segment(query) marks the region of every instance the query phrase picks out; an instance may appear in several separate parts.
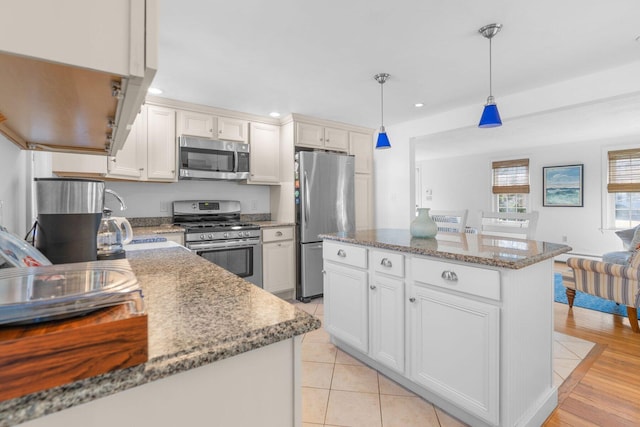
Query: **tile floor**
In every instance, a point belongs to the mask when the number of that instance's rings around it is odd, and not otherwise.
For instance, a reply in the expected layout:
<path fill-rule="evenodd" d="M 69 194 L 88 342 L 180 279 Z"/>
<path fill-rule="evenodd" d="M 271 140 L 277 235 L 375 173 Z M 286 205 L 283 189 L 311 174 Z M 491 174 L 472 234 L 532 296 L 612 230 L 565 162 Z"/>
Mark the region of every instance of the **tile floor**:
<path fill-rule="evenodd" d="M 321 426 L 330 427 L 338 426 L 343 427 L 394 427 L 463 426 L 463 424 L 443 411 L 343 352 L 330 343 L 329 334 L 321 328 L 306 334 L 303 338 L 302 351 L 302 379 L 303 427 Z M 559 386 L 569 375 L 589 352 L 595 344 L 562 334 L 555 333 L 554 354 L 554 383 Z M 323 321 L 323 299 L 317 299 L 308 304 L 294 302 L 296 306 L 314 315 Z"/>

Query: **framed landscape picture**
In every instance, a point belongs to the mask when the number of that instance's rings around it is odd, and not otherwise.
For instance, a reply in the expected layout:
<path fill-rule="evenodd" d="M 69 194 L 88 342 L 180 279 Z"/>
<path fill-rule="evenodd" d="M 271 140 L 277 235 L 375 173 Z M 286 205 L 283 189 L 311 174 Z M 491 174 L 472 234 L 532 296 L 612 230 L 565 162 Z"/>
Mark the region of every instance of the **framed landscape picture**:
<path fill-rule="evenodd" d="M 552 207 L 583 207 L 583 163 L 576 165 L 571 165 L 543 167 L 543 206 Z"/>

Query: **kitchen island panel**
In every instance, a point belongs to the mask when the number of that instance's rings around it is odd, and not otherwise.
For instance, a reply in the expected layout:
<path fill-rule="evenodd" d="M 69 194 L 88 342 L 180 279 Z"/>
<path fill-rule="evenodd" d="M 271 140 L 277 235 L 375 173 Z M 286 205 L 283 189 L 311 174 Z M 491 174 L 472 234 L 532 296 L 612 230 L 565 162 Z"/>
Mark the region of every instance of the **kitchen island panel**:
<path fill-rule="evenodd" d="M 137 387 L 25 423 L 23 427 L 76 427 L 151 426 L 157 427 L 192 426 L 215 426 L 242 427 L 246 426 L 285 427 L 299 426 L 301 422 L 301 405 L 296 396 L 295 383 L 299 381 L 301 337 L 295 337 L 215 363 L 210 364 Z"/>

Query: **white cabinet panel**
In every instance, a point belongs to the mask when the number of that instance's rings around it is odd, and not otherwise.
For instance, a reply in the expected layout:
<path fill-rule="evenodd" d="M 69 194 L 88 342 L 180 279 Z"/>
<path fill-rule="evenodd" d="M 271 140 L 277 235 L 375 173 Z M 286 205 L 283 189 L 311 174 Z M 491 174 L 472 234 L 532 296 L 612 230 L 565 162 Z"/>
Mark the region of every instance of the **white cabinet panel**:
<path fill-rule="evenodd" d="M 333 241 L 325 241 L 323 244 L 323 259 L 328 260 L 351 266 L 362 268 L 367 268 L 367 249 L 360 247 Z"/>
<path fill-rule="evenodd" d="M 354 186 L 355 198 L 355 214 L 356 230 L 363 230 L 373 228 L 373 182 L 372 175 L 366 174 L 355 174 Z"/>
<path fill-rule="evenodd" d="M 354 268 L 341 266 L 337 264 L 325 261 L 324 272 L 325 326 L 328 332 L 358 350 L 367 354 L 368 350 L 368 275 L 366 271 Z"/>
<path fill-rule="evenodd" d="M 163 107 L 147 105 L 147 160 L 146 179 L 152 181 L 175 181 L 177 178 L 176 170 L 177 164 L 176 155 L 177 147 L 175 127 L 175 110 Z"/>
<path fill-rule="evenodd" d="M 348 136 L 348 132 L 344 130 L 326 127 L 324 130 L 324 147 L 327 149 L 345 152 L 348 152 L 349 144 Z"/>
<path fill-rule="evenodd" d="M 402 279 L 391 278 L 375 274 L 372 279 L 369 292 L 370 304 L 371 357 L 399 373 L 404 373 L 405 363 L 405 341 L 404 326 L 405 322 L 404 299 L 404 283 Z"/>
<path fill-rule="evenodd" d="M 177 136 L 184 135 L 197 136 L 209 138 L 214 138 L 214 135 L 217 135 L 217 119 L 212 115 L 188 111 L 177 111 Z"/>
<path fill-rule="evenodd" d="M 146 115 L 144 109 L 137 117 L 121 150 L 118 151 L 115 156 L 109 157 L 108 166 L 108 173 L 110 177 L 139 180 L 143 179 L 143 175 L 147 154 L 147 147 L 146 140 L 147 136 L 146 121 Z"/>
<path fill-rule="evenodd" d="M 491 423 L 497 424 L 499 412 L 499 307 L 415 285 L 411 287 L 409 308 L 410 328 L 410 378 L 417 383 L 439 394 L 457 405 Z"/>
<path fill-rule="evenodd" d="M 355 173 L 363 173 L 370 174 L 373 170 L 373 140 L 372 135 L 358 132 L 349 132 L 349 154 L 355 155 Z"/>
<path fill-rule="evenodd" d="M 280 184 L 280 130 L 279 126 L 259 123 L 250 123 L 250 177 L 246 183 L 269 184 Z"/>
<path fill-rule="evenodd" d="M 217 139 L 242 142 L 247 143 L 248 141 L 248 123 L 247 121 L 223 117 L 218 117 L 217 120 L 218 128 Z"/>
<path fill-rule="evenodd" d="M 315 148 L 322 148 L 324 145 L 324 128 L 320 126 L 306 123 L 296 123 L 296 132 L 295 145 L 308 147 Z"/>

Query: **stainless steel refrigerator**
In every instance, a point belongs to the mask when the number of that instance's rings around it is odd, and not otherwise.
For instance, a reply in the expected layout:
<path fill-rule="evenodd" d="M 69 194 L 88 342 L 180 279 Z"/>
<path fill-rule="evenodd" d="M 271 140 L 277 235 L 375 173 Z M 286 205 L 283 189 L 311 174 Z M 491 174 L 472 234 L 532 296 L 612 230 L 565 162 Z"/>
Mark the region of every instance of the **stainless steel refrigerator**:
<path fill-rule="evenodd" d="M 318 236 L 322 234 L 340 232 L 353 232 L 355 228 L 354 175 L 354 156 L 316 151 L 298 151 L 295 156 L 295 196 L 298 250 L 297 299 L 306 302 L 323 294 L 323 277 L 322 240 Z"/>

